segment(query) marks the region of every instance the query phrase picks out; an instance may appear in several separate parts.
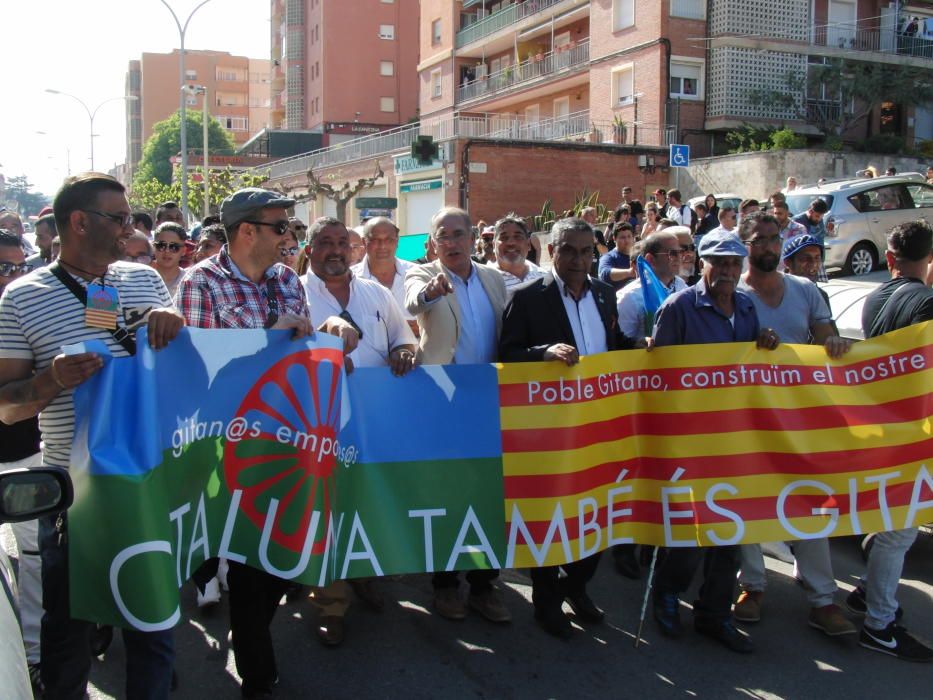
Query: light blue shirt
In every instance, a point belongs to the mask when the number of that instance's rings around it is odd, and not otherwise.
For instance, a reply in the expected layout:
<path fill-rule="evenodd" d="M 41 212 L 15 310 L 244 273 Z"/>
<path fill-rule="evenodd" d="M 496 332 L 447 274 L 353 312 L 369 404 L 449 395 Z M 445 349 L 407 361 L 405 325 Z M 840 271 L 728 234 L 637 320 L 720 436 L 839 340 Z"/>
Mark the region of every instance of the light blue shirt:
<path fill-rule="evenodd" d="M 475 263 L 471 263 L 471 273 L 466 281 L 445 268 L 445 272 L 454 289 L 455 298 L 461 310 L 460 325 L 454 357 L 454 364 L 480 364 L 494 362 L 496 358 L 497 341 L 496 334 L 496 320 L 493 308 L 475 268 Z"/>

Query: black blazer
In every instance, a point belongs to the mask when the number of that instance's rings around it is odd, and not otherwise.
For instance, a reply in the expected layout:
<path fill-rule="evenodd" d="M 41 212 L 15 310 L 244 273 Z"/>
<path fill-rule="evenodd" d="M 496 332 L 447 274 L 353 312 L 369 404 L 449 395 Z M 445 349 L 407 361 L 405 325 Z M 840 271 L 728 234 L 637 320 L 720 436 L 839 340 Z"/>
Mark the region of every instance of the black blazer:
<path fill-rule="evenodd" d="M 499 360 L 505 362 L 542 361 L 546 348 L 557 343 L 564 343 L 576 347 L 572 329 L 560 293 L 560 287 L 552 274 L 548 272 L 544 277 L 519 287 L 505 309 L 499 346 Z M 591 290 L 606 332 L 606 343 L 609 351 L 634 348 L 634 341 L 626 337 L 619 329 L 615 293 L 609 285 L 590 277 Z"/>

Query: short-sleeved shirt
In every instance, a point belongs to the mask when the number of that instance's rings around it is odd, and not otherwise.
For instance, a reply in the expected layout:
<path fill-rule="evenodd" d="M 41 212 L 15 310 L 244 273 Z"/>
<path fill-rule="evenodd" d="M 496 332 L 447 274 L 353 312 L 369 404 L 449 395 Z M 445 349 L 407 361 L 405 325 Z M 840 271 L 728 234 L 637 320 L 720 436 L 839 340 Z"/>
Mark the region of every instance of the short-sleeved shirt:
<path fill-rule="evenodd" d="M 653 337 L 657 346 L 755 341 L 759 333 L 759 324 L 753 301 L 743 292 L 737 289 L 734 293 L 734 313 L 731 319 L 723 314 L 714 304 L 703 279 L 698 283 L 670 296 L 658 310 Z"/>
<path fill-rule="evenodd" d="M 266 270 L 262 281 L 257 284 L 245 277 L 229 255 L 228 249 L 225 245 L 219 253 L 190 268 L 182 281 L 175 299 L 176 306 L 189 326 L 201 328 L 226 328 L 259 329 L 264 327 L 271 309 L 270 299 L 274 299 L 278 317 L 288 314 L 309 316 L 304 287 L 295 271 L 278 262 Z"/>
<path fill-rule="evenodd" d="M 917 323 L 933 320 L 933 290 L 916 278 L 896 277 L 879 286 L 867 297 L 863 307 L 862 322 L 863 330 L 866 338 L 873 337 Z M 886 304 L 896 291 L 898 296 L 890 304 Z M 902 291 L 897 292 L 901 287 L 905 287 Z M 884 315 L 878 319 L 879 313 Z"/>
<path fill-rule="evenodd" d="M 405 304 L 405 291 L 404 282 L 406 273 L 413 265 L 412 263 L 402 259 L 396 258 L 395 263 L 395 273 L 390 291 L 398 306 L 403 318 L 407 321 L 412 321 L 416 318 L 407 311 Z M 377 278 L 370 272 L 368 260 L 368 255 L 362 261 L 351 267 L 351 270 L 356 277 L 371 280 L 381 284 Z"/>
<path fill-rule="evenodd" d="M 346 310 L 363 333 L 358 346 L 349 356 L 355 366 L 362 367 L 386 366 L 389 352 L 401 345 L 416 345 L 417 341 L 389 290 L 377 281 L 351 276 L 349 301 L 345 310 L 327 288 L 324 282 L 309 269 L 303 281 L 306 290 L 311 316 L 319 322 L 331 316 L 335 316 Z"/>
<path fill-rule="evenodd" d="M 776 307 L 772 307 L 762 301 L 753 288 L 742 281 L 738 288 L 748 294 L 754 303 L 759 323 L 762 327 L 775 329 L 782 343 L 806 344 L 810 342 L 811 336 L 810 330 L 815 323 L 832 323 L 831 313 L 817 286 L 810 279 L 789 275 L 782 275 L 784 283 L 784 293 L 780 304 Z"/>
<path fill-rule="evenodd" d="M 8 284 L 0 301 L 0 358 L 29 360 L 33 362 L 36 372 L 44 371 L 66 345 L 95 340 L 105 343 L 114 357 L 124 357 L 129 354 L 114 338 L 110 330 L 87 327 L 84 320 L 85 307 L 46 266 Z M 146 322 L 148 312 L 153 309 L 171 307 L 172 300 L 159 274 L 152 268 L 135 263 L 117 262 L 110 265 L 104 277 L 95 281 L 116 288 L 119 297 L 118 326 L 132 332 Z M 43 438 L 44 463 L 65 468 L 69 467 L 74 425 L 73 391 L 66 390 L 59 393 L 39 415 L 39 424 Z M 85 288 L 89 284 L 86 280 L 76 277 L 76 282 Z"/>

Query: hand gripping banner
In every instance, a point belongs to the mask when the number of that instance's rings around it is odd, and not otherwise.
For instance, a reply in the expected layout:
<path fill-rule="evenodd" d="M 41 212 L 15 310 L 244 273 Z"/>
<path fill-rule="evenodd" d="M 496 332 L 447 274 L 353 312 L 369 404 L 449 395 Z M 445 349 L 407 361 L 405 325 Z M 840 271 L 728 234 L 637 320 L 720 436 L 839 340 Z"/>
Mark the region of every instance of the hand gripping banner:
<path fill-rule="evenodd" d="M 76 426 L 72 468 L 77 498 L 68 516 L 73 616 L 151 631 L 179 622 L 178 590 L 205 558 L 221 556 L 314 586 L 341 578 L 448 570 L 542 566 L 576 560 L 617 543 L 702 546 L 835 536 L 910 527 L 933 521 L 931 325 L 923 324 L 855 345 L 841 361 L 831 361 L 820 347 L 787 345 L 769 353 L 747 344 L 700 345 L 609 353 L 585 358 L 573 369 L 558 363 L 421 367 L 399 379 L 384 368 L 358 369 L 346 378 L 337 340 L 322 334 L 295 342 L 286 331 L 186 330 L 163 351 L 150 350 L 143 335 L 135 358 L 113 359 L 75 394 Z"/>

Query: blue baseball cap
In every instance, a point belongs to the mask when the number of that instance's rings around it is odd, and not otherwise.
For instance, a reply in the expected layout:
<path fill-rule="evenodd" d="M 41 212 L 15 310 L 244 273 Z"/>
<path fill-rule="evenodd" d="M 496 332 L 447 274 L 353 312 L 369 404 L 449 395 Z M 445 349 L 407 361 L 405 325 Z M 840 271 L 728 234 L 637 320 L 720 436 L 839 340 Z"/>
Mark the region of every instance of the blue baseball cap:
<path fill-rule="evenodd" d="M 712 230 L 702 237 L 697 254 L 700 258 L 715 257 L 747 257 L 748 253 L 744 245 L 737 234 L 720 227 Z"/>
<path fill-rule="evenodd" d="M 223 226 L 228 228 L 254 216 L 259 210 L 271 207 L 287 209 L 295 205 L 295 200 L 284 196 L 277 192 L 258 188 L 245 188 L 237 191 L 223 200 L 220 207 L 220 215 Z"/>
<path fill-rule="evenodd" d="M 818 247 L 822 255 L 824 251 L 824 245 L 816 238 L 809 234 L 799 234 L 784 243 L 782 251 L 782 260 L 786 260 L 792 257 L 805 248 L 813 246 Z"/>

